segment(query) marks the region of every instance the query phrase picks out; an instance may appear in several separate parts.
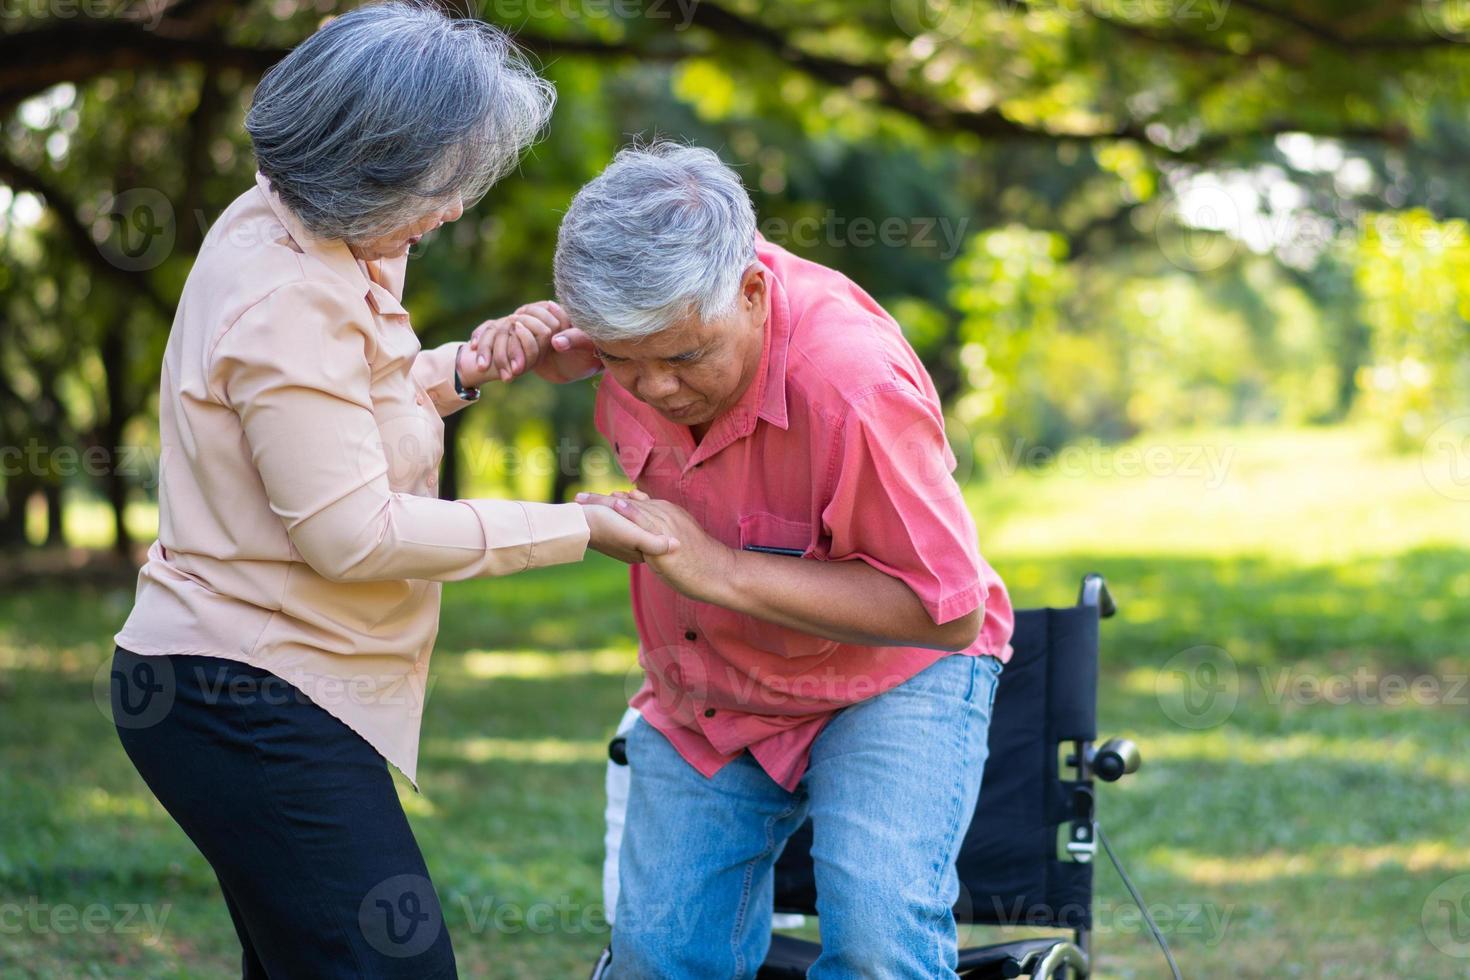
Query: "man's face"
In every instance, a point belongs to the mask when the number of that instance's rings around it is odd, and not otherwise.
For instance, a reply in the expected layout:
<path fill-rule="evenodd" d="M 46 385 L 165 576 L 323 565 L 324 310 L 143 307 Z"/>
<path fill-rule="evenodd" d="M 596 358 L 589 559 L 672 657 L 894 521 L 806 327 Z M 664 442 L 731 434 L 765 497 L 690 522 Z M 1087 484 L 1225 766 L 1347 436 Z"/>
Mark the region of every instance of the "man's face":
<path fill-rule="evenodd" d="M 693 427 L 706 426 L 736 404 L 754 379 L 761 357 L 768 304 L 765 268 L 756 263 L 747 270 L 734 311 L 724 316 L 706 321 L 691 315 L 652 335 L 635 340 L 597 341 L 597 350 L 608 373 L 633 396 L 653 408 L 670 422 Z"/>

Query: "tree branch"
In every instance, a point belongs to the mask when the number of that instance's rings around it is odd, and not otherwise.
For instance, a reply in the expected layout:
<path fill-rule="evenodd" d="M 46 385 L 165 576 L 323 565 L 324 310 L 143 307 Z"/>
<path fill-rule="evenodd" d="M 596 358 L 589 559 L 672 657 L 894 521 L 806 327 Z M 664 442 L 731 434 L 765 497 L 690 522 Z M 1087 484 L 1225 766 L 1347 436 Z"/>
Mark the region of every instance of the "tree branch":
<path fill-rule="evenodd" d="M 288 49 L 240 47 L 215 39 L 168 35 L 147 29 L 146 25 L 120 21 L 80 20 L 61 26 L 51 26 L 0 36 L 0 79 L 0 112 L 6 111 L 16 103 L 61 82 L 82 83 L 105 73 L 124 69 L 141 70 L 185 64 L 207 63 L 216 67 L 231 67 L 258 74 L 286 55 Z"/>
<path fill-rule="evenodd" d="M 146 300 L 166 322 L 174 316 L 174 305 L 165 300 L 144 273 L 125 270 L 109 261 L 78 217 L 75 206 L 62 191 L 39 174 L 23 166 L 4 154 L 0 154 L 0 181 L 16 190 L 31 192 L 43 198 L 72 245 L 75 253 L 88 263 L 101 278 L 109 280 Z"/>

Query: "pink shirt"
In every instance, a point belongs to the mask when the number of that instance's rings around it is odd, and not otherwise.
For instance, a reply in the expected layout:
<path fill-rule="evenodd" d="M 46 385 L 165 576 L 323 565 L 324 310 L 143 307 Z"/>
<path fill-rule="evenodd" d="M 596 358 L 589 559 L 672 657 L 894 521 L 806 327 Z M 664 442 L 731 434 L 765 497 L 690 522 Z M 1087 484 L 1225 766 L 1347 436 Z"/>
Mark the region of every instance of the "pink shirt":
<path fill-rule="evenodd" d="M 247 662 L 283 678 L 353 729 L 413 780 L 443 581 L 497 575 L 583 558 L 589 532 L 581 507 L 498 500 L 439 500 L 437 479 L 444 446 L 442 417 L 465 406 L 452 385 L 456 343 L 424 351 L 400 302 L 405 260 L 361 263 L 341 241 L 316 239 L 260 178 L 212 227 L 186 282 L 163 359 L 160 398 L 160 529 L 138 578 L 136 603 L 115 642 L 140 655 L 196 654 Z"/>
<path fill-rule="evenodd" d="M 907 583 L 939 624 L 984 607 L 981 635 L 965 653 L 1009 659 L 1013 614 L 1004 585 L 978 552 L 975 528 L 952 472 L 955 462 L 943 434 L 942 412 L 932 381 L 891 316 L 848 278 L 761 240 L 756 253 L 771 273 L 771 303 L 760 370 L 738 404 L 718 419 L 696 447 L 688 427 L 670 423 L 606 376 L 597 396 L 597 424 L 637 488 L 685 507 L 709 534 L 729 546 L 798 549 L 807 560 L 861 560 Z M 901 684 L 946 654 L 939 650 L 841 644 L 683 597 L 642 565 L 631 569 L 631 591 L 646 681 L 631 701 L 695 768 L 709 777 L 747 748 L 778 784 L 793 790 L 804 772 L 812 742 L 835 711 Z"/>

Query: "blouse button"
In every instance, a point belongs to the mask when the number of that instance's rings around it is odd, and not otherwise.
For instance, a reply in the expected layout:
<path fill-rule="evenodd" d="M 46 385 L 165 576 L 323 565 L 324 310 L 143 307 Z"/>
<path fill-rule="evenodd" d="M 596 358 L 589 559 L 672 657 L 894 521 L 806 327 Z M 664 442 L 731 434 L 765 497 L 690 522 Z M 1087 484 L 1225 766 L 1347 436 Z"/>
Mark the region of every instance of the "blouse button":
<path fill-rule="evenodd" d="M 704 711 L 704 717 L 709 718 L 713 718 L 716 714 L 716 709 L 712 708 L 709 708 Z"/>
<path fill-rule="evenodd" d="M 697 633 L 692 630 L 687 630 L 684 635 L 685 639 L 691 642 L 697 640 Z"/>

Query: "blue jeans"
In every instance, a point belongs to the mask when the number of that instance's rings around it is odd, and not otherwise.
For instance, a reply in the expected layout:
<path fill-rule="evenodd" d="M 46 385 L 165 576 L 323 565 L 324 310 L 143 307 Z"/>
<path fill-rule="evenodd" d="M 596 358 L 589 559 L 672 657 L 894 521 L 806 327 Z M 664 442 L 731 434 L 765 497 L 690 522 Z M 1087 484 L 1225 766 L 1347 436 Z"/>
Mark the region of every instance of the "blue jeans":
<path fill-rule="evenodd" d="M 641 719 L 627 738 L 631 783 L 621 856 L 620 891 L 612 940 L 612 976 L 620 980 L 722 980 L 754 977 L 770 946 L 774 864 L 789 836 L 810 816 L 822 953 L 807 975 L 814 980 L 865 978 L 928 980 L 956 976 L 956 928 L 951 908 L 959 892 L 954 862 L 975 806 L 987 753 L 987 735 L 1001 663 L 991 656 L 946 656 L 904 684 L 837 713 L 814 741 L 807 771 L 794 793 L 781 788 L 747 752 L 707 779 L 682 759 L 664 736 Z"/>

